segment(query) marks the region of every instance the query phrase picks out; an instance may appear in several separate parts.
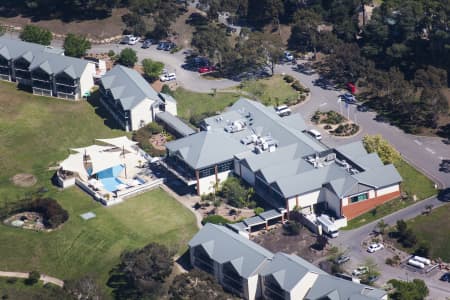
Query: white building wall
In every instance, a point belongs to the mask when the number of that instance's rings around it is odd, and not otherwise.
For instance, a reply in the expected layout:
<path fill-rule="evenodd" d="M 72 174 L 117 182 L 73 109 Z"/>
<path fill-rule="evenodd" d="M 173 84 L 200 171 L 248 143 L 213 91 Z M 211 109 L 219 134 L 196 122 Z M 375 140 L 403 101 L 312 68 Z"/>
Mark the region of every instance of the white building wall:
<path fill-rule="evenodd" d="M 165 104 L 165 111 L 173 115 L 173 116 L 177 116 L 177 103 L 173 101 L 166 101 Z"/>
<path fill-rule="evenodd" d="M 96 72 L 95 63 L 88 63 L 80 78 L 80 89 L 81 95 L 78 96 L 82 97 L 85 93 L 90 91 L 94 85 L 94 80 L 93 76 Z"/>
<path fill-rule="evenodd" d="M 148 99 L 144 99 L 136 106 L 130 111 L 131 119 L 131 126 L 130 130 L 137 130 L 142 127 L 141 126 L 142 120 L 145 125 L 153 121 L 151 106 L 153 102 L 154 101 L 152 101 Z"/>
<path fill-rule="evenodd" d="M 216 175 L 212 175 L 207 177 L 200 178 L 199 183 L 199 190 L 198 192 L 200 195 L 207 194 L 214 192 L 214 185 L 216 181 Z M 231 171 L 232 170 L 224 172 L 218 173 L 217 177 L 219 181 L 219 184 L 223 183 L 228 177 L 230 175 Z"/>
<path fill-rule="evenodd" d="M 309 272 L 303 277 L 291 291 L 289 294 L 289 300 L 291 300 L 304 299 L 309 290 L 314 284 L 318 277 L 318 274 Z"/>
<path fill-rule="evenodd" d="M 309 207 L 318 203 L 319 202 L 319 198 L 320 190 L 319 190 L 306 194 L 298 196 L 298 206 L 301 208 Z M 295 195 L 294 197 L 288 199 L 289 211 L 290 211 L 294 209 L 296 205 L 297 201 Z"/>
<path fill-rule="evenodd" d="M 248 278 L 247 283 L 247 288 L 248 294 L 246 295 L 249 300 L 259 299 L 261 296 L 261 291 L 259 282 L 259 278 L 258 274 Z"/>
<path fill-rule="evenodd" d="M 350 198 L 361 194 L 368 193 L 368 199 L 372 199 L 375 198 L 375 190 L 370 190 L 362 193 L 351 195 L 342 199 L 342 206 L 346 206 L 350 204 Z M 381 196 L 379 195 L 381 194 L 377 193 L 378 196 Z"/>
<path fill-rule="evenodd" d="M 396 184 L 394 185 L 377 190 L 377 196 L 380 196 L 385 195 L 391 193 L 400 191 L 400 187 L 399 184 Z"/>

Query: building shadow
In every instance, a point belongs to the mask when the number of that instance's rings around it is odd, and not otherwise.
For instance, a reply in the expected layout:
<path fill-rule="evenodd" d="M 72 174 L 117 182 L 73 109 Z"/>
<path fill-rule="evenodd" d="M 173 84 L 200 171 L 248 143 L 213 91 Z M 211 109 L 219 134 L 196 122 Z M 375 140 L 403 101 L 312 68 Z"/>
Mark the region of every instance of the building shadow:
<path fill-rule="evenodd" d="M 100 100 L 100 93 L 98 90 L 94 92 L 88 97 L 87 102 L 95 109 L 95 113 L 101 118 L 103 119 L 105 125 L 110 128 L 112 129 L 123 130 L 123 128 L 118 124 L 120 123 L 116 122 L 112 115 L 101 105 Z"/>

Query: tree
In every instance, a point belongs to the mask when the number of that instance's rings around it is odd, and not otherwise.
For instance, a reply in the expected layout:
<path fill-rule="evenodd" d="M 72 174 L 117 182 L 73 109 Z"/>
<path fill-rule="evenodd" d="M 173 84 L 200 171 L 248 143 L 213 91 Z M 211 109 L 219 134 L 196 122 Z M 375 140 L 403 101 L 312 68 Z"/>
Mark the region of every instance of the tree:
<path fill-rule="evenodd" d="M 423 300 L 428 296 L 429 292 L 428 288 L 423 280 L 419 279 L 415 279 L 411 282 L 399 281 L 401 280 L 393 279 L 388 282 L 393 286 L 394 290 L 390 295 L 390 299 L 397 300 Z"/>
<path fill-rule="evenodd" d="M 33 271 L 31 272 L 30 272 L 28 277 L 29 278 L 25 279 L 25 284 L 28 285 L 33 285 L 37 283 L 39 281 L 40 277 L 40 273 L 37 271 Z"/>
<path fill-rule="evenodd" d="M 407 223 L 403 220 L 401 219 L 396 222 L 396 229 L 399 236 L 404 236 L 408 228 L 407 227 Z"/>
<path fill-rule="evenodd" d="M 76 299 L 83 300 L 99 300 L 103 298 L 103 294 L 102 294 L 101 289 L 97 284 L 93 276 L 87 275 L 83 277 L 75 280 L 69 280 L 64 283 L 64 289 L 68 294 L 73 295 Z"/>
<path fill-rule="evenodd" d="M 66 37 L 64 41 L 63 47 L 65 51 L 65 55 L 74 57 L 78 57 L 78 58 L 83 56 L 86 54 L 87 50 L 91 48 L 91 44 L 86 38 L 86 37 L 69 33 Z"/>
<path fill-rule="evenodd" d="M 144 70 L 144 74 L 147 79 L 151 82 L 153 82 L 158 79 L 160 74 L 161 74 L 164 67 L 164 65 L 162 62 L 154 61 L 150 59 L 143 59 L 142 61 L 142 65 Z"/>
<path fill-rule="evenodd" d="M 120 64 L 129 67 L 133 68 L 138 59 L 137 56 L 136 51 L 130 48 L 124 48 L 120 53 L 118 61 Z"/>
<path fill-rule="evenodd" d="M 380 233 L 383 235 L 388 227 L 389 227 L 389 225 L 385 223 L 383 219 L 382 219 L 377 223 L 377 227 Z"/>
<path fill-rule="evenodd" d="M 231 298 L 215 280 L 213 276 L 203 271 L 194 268 L 192 271 L 177 275 L 174 279 L 169 289 L 169 296 L 171 300 L 179 300 L 202 299 L 209 299 L 226 300 Z"/>
<path fill-rule="evenodd" d="M 369 153 L 376 152 L 384 164 L 393 163 L 398 162 L 401 158 L 400 154 L 393 146 L 389 144 L 389 142 L 383 139 L 381 135 L 366 135 L 363 139 L 363 143 L 365 148 Z"/>
<path fill-rule="evenodd" d="M 430 257 L 431 248 L 429 243 L 425 242 L 421 242 L 415 252 L 415 256 L 416 255 L 427 258 L 428 257 Z"/>
<path fill-rule="evenodd" d="M 254 210 L 255 215 L 258 215 L 264 212 L 265 211 L 264 208 L 258 207 L 257 206 Z"/>
<path fill-rule="evenodd" d="M 155 243 L 150 243 L 143 248 L 128 252 L 124 252 L 120 258 L 121 261 L 117 268 L 112 271 L 108 285 L 114 288 L 114 293 L 118 298 L 131 299 L 140 299 L 148 297 L 152 297 L 159 298 L 164 292 L 163 285 L 167 277 L 171 274 L 173 266 L 173 255 L 166 246 Z"/>
<path fill-rule="evenodd" d="M 243 207 L 248 205 L 250 201 L 249 196 L 251 196 L 251 191 L 244 186 L 238 178 L 234 177 L 228 177 L 223 183 L 221 189 L 221 194 L 224 199 L 229 203 L 227 204 L 237 207 Z"/>
<path fill-rule="evenodd" d="M 322 22 L 321 16 L 314 12 L 310 10 L 301 9 L 295 13 L 294 18 L 295 23 L 292 27 L 291 34 L 288 43 L 291 48 L 297 49 L 303 52 L 312 51 L 316 54 L 319 37 L 318 25 Z"/>
<path fill-rule="evenodd" d="M 253 69 L 258 68 L 269 68 L 272 76 L 274 73 L 274 69 L 276 64 L 280 62 L 283 53 L 282 48 L 282 44 L 281 39 L 278 35 L 274 35 L 269 33 L 255 32 L 250 34 L 247 40 L 241 45 L 240 49 L 240 53 L 247 65 L 251 65 Z"/>
<path fill-rule="evenodd" d="M 52 33 L 47 29 L 42 28 L 34 25 L 26 25 L 20 34 L 20 38 L 24 41 L 44 45 L 50 45 L 50 44 L 52 40 Z"/>

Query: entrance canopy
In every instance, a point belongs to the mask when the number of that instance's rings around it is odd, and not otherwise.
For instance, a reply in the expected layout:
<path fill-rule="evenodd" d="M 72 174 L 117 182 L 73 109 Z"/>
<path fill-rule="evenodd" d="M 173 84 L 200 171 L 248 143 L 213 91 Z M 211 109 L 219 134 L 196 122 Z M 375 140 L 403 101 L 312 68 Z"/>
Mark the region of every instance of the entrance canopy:
<path fill-rule="evenodd" d="M 95 152 L 90 155 L 92 167 L 92 175 L 111 168 L 121 164 L 122 162 L 121 157 L 121 153 L 118 151 L 114 152 Z"/>
<path fill-rule="evenodd" d="M 125 136 L 121 137 L 114 138 L 108 139 L 96 139 L 96 140 L 119 148 L 124 149 L 129 152 L 136 152 L 137 150 L 135 146 L 139 143 L 132 141 Z"/>

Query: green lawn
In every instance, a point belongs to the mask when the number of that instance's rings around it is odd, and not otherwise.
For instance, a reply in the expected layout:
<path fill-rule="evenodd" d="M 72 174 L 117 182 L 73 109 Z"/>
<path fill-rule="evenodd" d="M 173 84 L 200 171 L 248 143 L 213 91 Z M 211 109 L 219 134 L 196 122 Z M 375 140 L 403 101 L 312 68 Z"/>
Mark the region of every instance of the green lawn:
<path fill-rule="evenodd" d="M 192 115 L 199 115 L 205 113 L 218 113 L 224 110 L 228 106 L 232 105 L 240 96 L 236 93 L 226 93 L 218 91 L 215 95 L 211 94 L 204 93 L 200 93 L 189 91 L 182 88 L 178 88 L 174 93 L 174 97 L 177 101 L 178 115 L 182 118 L 186 120 L 190 119 Z"/>
<path fill-rule="evenodd" d="M 289 99 L 295 99 L 298 97 L 298 93 L 287 83 L 283 79 L 282 75 L 275 75 L 275 76 L 263 79 L 247 81 L 242 82 L 241 89 L 243 91 L 249 93 L 253 95 L 260 100 L 263 104 L 268 105 L 276 106 L 286 102 Z"/>
<path fill-rule="evenodd" d="M 0 299 L 9 299 L 32 300 L 40 299 L 53 300 L 59 300 L 64 299 L 65 295 L 62 289 L 56 286 L 50 284 L 45 286 L 42 285 L 42 281 L 31 286 L 25 284 L 23 279 L 16 279 L 0 278 Z"/>
<path fill-rule="evenodd" d="M 396 199 L 379 206 L 371 211 L 364 214 L 349 221 L 348 226 L 344 228 L 348 230 L 356 228 L 369 223 L 410 205 L 415 203 L 412 198 L 412 195 L 416 195 L 418 200 L 422 200 L 430 197 L 437 193 L 434 187 L 434 183 L 427 177 L 412 166 L 407 163 L 403 160 L 394 164 L 403 179 L 402 186 L 402 191 L 410 195 L 407 200 Z"/>
<path fill-rule="evenodd" d="M 69 221 L 60 229 L 50 233 L 36 232 L 0 225 L 0 270 L 23 271 L 37 270 L 62 279 L 71 279 L 90 273 L 94 275 L 102 284 L 106 283 L 109 270 L 118 262 L 120 254 L 123 250 L 141 247 L 153 240 L 168 245 L 178 252 L 185 248 L 187 242 L 197 230 L 194 215 L 162 190 L 156 190 L 128 200 L 121 204 L 109 208 L 101 206 L 76 187 L 61 191 L 52 186 L 50 180 L 54 172 L 48 169 L 69 155 L 68 148 L 91 145 L 95 138 L 107 138 L 126 134 L 122 131 L 110 129 L 96 112 L 103 114 L 96 106 L 95 102 L 70 102 L 51 98 L 37 97 L 22 91 L 17 91 L 15 85 L 0 81 L 0 170 L 0 209 L 5 201 L 13 202 L 42 186 L 48 189 L 45 195 L 56 199 L 70 214 Z M 18 188 L 9 181 L 13 175 L 22 172 L 34 174 L 39 181 L 33 188 Z M 84 222 L 78 215 L 89 211 L 95 212 L 97 218 Z"/>
<path fill-rule="evenodd" d="M 445 206 L 432 210 L 431 214 L 419 216 L 407 222 L 409 228 L 411 228 L 418 238 L 419 244 L 423 241 L 428 243 L 430 245 L 431 253 L 431 257 L 436 258 L 442 258 L 445 262 L 450 262 L 450 206 L 446 204 Z"/>

